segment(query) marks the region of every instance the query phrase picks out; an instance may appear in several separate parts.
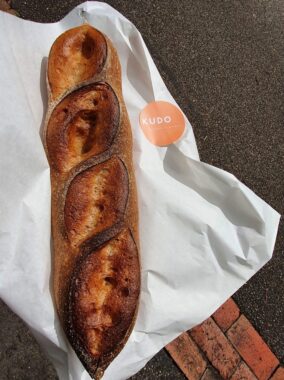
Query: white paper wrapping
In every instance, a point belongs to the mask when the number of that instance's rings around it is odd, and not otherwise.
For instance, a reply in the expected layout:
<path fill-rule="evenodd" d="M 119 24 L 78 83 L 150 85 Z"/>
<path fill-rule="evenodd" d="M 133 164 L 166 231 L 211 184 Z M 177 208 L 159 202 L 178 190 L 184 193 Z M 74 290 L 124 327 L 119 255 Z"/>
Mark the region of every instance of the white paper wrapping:
<path fill-rule="evenodd" d="M 75 9 L 57 24 L 40 24 L 23 20 L 0 12 L 0 158 L 1 187 L 0 198 L 0 296 L 28 325 L 53 362 L 61 379 L 86 380 L 90 378 L 66 342 L 53 307 L 50 279 L 50 197 L 49 168 L 39 134 L 47 101 L 45 81 L 46 58 L 52 43 L 59 34 L 82 23 L 82 15 L 92 25 L 104 32 L 113 42 L 118 51 L 122 66 L 123 91 L 132 126 L 134 139 L 134 158 L 139 196 L 142 274 L 142 292 L 137 322 L 126 346 L 106 371 L 103 380 L 122 380 L 128 378 L 142 368 L 162 347 L 184 331 L 201 322 L 208 317 L 271 258 L 275 241 L 279 219 L 279 214 L 230 174 L 199 161 L 195 140 L 190 123 L 186 119 L 186 133 L 180 142 L 164 148 L 156 147 L 146 140 L 138 124 L 139 113 L 150 101 L 163 100 L 176 104 L 162 80 L 138 31 L 125 17 L 104 3 L 86 2 Z"/>

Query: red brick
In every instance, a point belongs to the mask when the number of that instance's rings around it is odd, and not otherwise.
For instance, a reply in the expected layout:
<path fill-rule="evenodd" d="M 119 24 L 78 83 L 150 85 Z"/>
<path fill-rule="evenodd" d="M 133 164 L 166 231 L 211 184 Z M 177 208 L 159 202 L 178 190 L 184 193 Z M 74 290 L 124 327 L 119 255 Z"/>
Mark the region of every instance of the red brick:
<path fill-rule="evenodd" d="M 169 353 L 179 367 L 183 372 L 188 379 L 193 380 L 199 380 L 204 372 L 206 368 L 206 362 L 203 358 L 201 353 L 196 345 L 187 333 L 184 333 L 176 339 L 167 345 L 166 348 Z"/>
<path fill-rule="evenodd" d="M 275 356 L 251 324 L 246 318 L 245 316 L 241 315 L 241 317 L 234 323 L 232 327 L 228 330 L 227 335 L 239 353 L 240 354 L 259 380 L 264 380 L 268 379 L 279 363 L 278 359 Z"/>
<path fill-rule="evenodd" d="M 190 333 L 193 338 L 198 345 L 204 352 L 212 364 L 220 373 L 222 377 L 226 379 L 229 378 L 237 366 L 240 360 L 240 357 L 221 330 L 213 320 L 214 319 L 210 318 L 204 322 L 200 325 L 191 330 Z"/>
<path fill-rule="evenodd" d="M 231 297 L 230 299 L 225 302 L 213 315 L 213 317 L 215 321 L 222 330 L 222 331 L 226 331 L 238 318 L 240 314 L 240 311 L 238 307 Z"/>
<path fill-rule="evenodd" d="M 237 369 L 232 376 L 230 380 L 257 380 L 257 379 L 250 369 L 248 367 L 244 362 L 241 362 L 241 363 Z"/>
<path fill-rule="evenodd" d="M 284 369 L 283 367 L 279 367 L 274 374 L 270 379 L 271 380 L 283 380 L 284 378 Z"/>
<path fill-rule="evenodd" d="M 219 373 L 217 373 L 217 371 L 212 367 L 208 367 L 205 372 L 204 375 L 203 375 L 201 380 L 222 380 L 222 379 Z"/>

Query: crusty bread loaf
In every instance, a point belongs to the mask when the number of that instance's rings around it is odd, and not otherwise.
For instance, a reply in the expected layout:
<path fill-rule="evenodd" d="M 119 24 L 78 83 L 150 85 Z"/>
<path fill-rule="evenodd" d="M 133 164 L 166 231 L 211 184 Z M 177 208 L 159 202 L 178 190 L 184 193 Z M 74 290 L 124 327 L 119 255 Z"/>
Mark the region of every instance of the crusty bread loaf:
<path fill-rule="evenodd" d="M 122 95 L 120 63 L 116 52 L 108 37 L 86 24 L 79 27 L 69 30 L 57 38 L 51 49 L 48 62 L 47 79 L 49 102 L 44 132 L 44 142 L 51 169 L 52 213 L 52 229 L 54 249 L 53 272 L 53 282 L 55 303 L 64 330 L 71 344 L 90 375 L 96 379 L 101 378 L 105 369 L 125 344 L 134 324 L 137 309 L 140 287 L 140 273 L 138 251 L 138 223 L 136 191 L 132 159 L 132 138 L 130 124 Z"/>

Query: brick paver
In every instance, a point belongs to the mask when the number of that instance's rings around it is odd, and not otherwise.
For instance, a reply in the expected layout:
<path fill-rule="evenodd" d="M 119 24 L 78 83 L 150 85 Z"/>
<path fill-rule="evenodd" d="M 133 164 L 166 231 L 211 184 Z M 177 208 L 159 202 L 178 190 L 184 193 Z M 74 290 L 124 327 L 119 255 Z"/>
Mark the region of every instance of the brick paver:
<path fill-rule="evenodd" d="M 230 340 L 233 344 L 236 349 L 245 361 L 253 371 L 259 380 L 267 380 L 273 372 L 279 363 L 278 359 L 274 355 L 266 344 L 244 315 L 241 316 L 229 330 L 228 329 L 227 335 Z"/>
<path fill-rule="evenodd" d="M 237 305 L 231 297 L 230 299 L 223 304 L 213 315 L 213 317 L 215 321 L 222 330 L 222 331 L 226 331 L 238 318 L 240 314 L 240 311 Z"/>
<path fill-rule="evenodd" d="M 204 372 L 206 368 L 207 363 L 203 358 L 197 346 L 196 345 L 187 333 L 184 333 L 181 335 L 165 347 L 167 350 L 188 379 L 193 380 L 199 380 Z"/>
<path fill-rule="evenodd" d="M 222 378 L 216 370 L 213 369 L 215 368 L 209 367 L 208 367 L 205 372 L 204 375 L 203 375 L 201 380 L 222 380 Z"/>
<path fill-rule="evenodd" d="M 230 380 L 257 380 L 257 379 L 250 369 L 248 367 L 244 362 L 241 362 L 237 369 L 232 376 Z"/>
<path fill-rule="evenodd" d="M 284 369 L 283 367 L 279 367 L 275 372 L 271 378 L 271 380 L 284 380 Z"/>
<path fill-rule="evenodd" d="M 189 380 L 218 380 L 222 379 L 237 380 L 284 380 L 284 367 L 279 367 L 279 361 L 258 333 L 244 315 L 240 315 L 240 311 L 233 299 L 229 299 L 208 319 L 198 326 L 180 336 L 166 347 L 170 354 Z"/>
<path fill-rule="evenodd" d="M 193 338 L 198 345 L 204 352 L 214 367 L 219 371 L 221 375 L 224 379 L 228 379 L 233 372 L 236 368 L 240 360 L 240 358 L 238 354 L 221 330 L 217 325 L 211 317 L 204 322 L 200 325 L 191 330 L 190 333 Z"/>

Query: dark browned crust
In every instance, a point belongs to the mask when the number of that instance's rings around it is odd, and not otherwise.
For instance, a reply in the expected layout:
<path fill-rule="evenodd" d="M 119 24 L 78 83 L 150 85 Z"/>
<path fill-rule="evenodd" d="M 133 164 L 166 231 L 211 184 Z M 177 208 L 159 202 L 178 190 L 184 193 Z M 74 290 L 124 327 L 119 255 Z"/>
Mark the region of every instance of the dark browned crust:
<path fill-rule="evenodd" d="M 139 266 L 138 251 L 134 241 L 129 230 L 123 230 L 99 247 L 79 257 L 72 279 L 69 297 L 69 304 L 68 321 L 69 335 L 73 335 L 73 344 L 79 357 L 85 362 L 89 372 L 94 376 L 98 368 L 109 363 L 109 359 L 113 357 L 116 352 L 118 353 L 124 344 L 124 339 L 127 334 L 135 316 L 137 302 L 139 295 L 139 284 L 136 280 L 139 275 Z M 99 310 L 95 302 L 94 297 L 90 297 L 90 291 L 95 292 L 101 287 L 100 282 L 103 281 L 106 289 L 111 288 L 107 295 L 105 303 L 101 309 L 102 313 L 99 318 L 97 317 Z M 102 340 L 98 339 L 98 349 L 100 354 L 92 354 L 91 349 L 88 345 L 88 339 L 87 337 L 90 332 L 100 335 L 101 330 L 105 327 L 107 328 L 105 335 L 102 335 Z M 116 246 L 120 249 L 108 258 L 109 267 L 107 272 L 101 268 L 106 263 L 102 258 L 102 252 L 112 246 Z M 88 287 L 89 282 L 89 277 L 93 277 L 93 286 L 91 290 Z M 83 315 L 83 318 L 77 319 L 77 315 Z M 92 313 L 95 307 L 97 314 Z M 82 297 L 82 293 L 86 293 L 86 297 Z"/>
<path fill-rule="evenodd" d="M 113 225 L 123 220 L 128 196 L 128 178 L 127 171 L 122 161 L 115 156 L 108 160 L 93 166 L 77 175 L 70 184 L 67 191 L 64 212 L 65 227 L 69 242 L 73 246 L 77 246 L 91 237 L 109 228 Z"/>
<path fill-rule="evenodd" d="M 119 103 L 117 98 L 111 87 L 106 83 L 97 82 L 80 88 L 67 95 L 54 109 L 49 119 L 46 138 L 47 140 L 49 159 L 52 168 L 60 172 L 67 172 L 78 163 L 95 156 L 107 150 L 111 147 L 119 125 Z"/>
<path fill-rule="evenodd" d="M 48 79 L 51 91 L 50 95 L 54 100 L 63 95 L 75 86 L 91 78 L 98 73 L 100 73 L 105 63 L 107 55 L 107 44 L 104 35 L 94 28 L 90 28 L 87 24 L 85 25 L 71 29 L 59 36 L 51 48 L 49 56 L 48 69 Z"/>
<path fill-rule="evenodd" d="M 62 325 L 76 353 L 92 377 L 100 380 L 105 369 L 124 346 L 133 327 L 136 317 L 140 286 L 137 197 L 132 160 L 132 140 L 130 124 L 122 96 L 120 64 L 116 52 L 108 38 L 88 25 L 84 25 L 66 32 L 57 39 L 53 45 L 50 53 L 47 77 L 49 93 L 49 103 L 44 132 L 44 142 L 51 168 L 52 212 L 52 230 L 54 246 L 54 255 L 53 278 L 55 302 Z M 118 247 L 114 254 L 119 271 L 104 277 L 115 278 L 111 285 L 111 290 L 103 304 L 103 313 L 99 316 L 90 308 L 84 309 L 74 294 L 79 292 L 78 284 L 98 276 L 106 268 L 99 259 L 109 247 Z M 102 319 L 105 323 L 102 335 L 97 335 L 98 345 L 87 337 L 84 322 L 86 315 L 83 311 L 87 309 L 90 320 Z M 87 67 L 82 76 L 73 77 L 69 64 L 83 64 Z M 55 58 L 63 52 L 65 44 L 70 45 L 69 56 L 63 65 Z M 96 280 L 93 291 L 94 297 L 106 288 Z M 129 276 L 130 282 L 127 287 L 123 285 L 122 279 L 126 272 L 132 272 Z M 97 43 L 100 56 L 98 65 L 93 64 Z M 91 305 L 93 301 L 87 297 L 85 301 Z M 99 137 L 101 143 L 96 146 L 96 141 Z M 112 310 L 112 305 L 117 305 L 117 310 Z M 81 290 L 81 298 L 87 295 Z M 97 95 L 100 100 L 92 102 Z M 62 70 L 68 74 L 61 76 Z"/>

